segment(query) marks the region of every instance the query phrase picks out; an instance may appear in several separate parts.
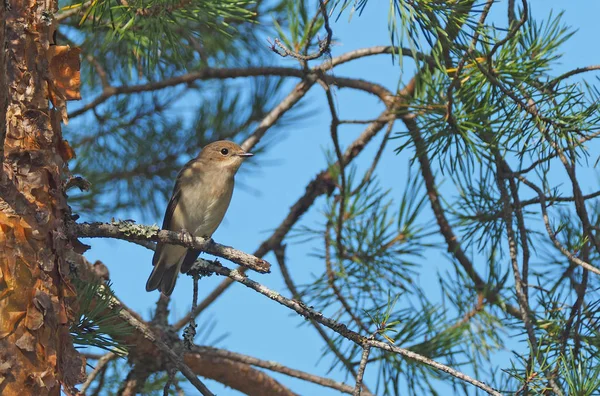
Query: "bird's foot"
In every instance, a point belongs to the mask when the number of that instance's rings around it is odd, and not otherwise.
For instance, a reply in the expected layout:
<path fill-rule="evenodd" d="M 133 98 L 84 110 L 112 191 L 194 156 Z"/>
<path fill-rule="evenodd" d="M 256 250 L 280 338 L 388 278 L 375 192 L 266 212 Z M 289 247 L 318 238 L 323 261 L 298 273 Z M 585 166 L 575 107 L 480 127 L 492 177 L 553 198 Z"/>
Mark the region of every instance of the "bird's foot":
<path fill-rule="evenodd" d="M 193 237 L 186 229 L 182 229 L 180 232 L 180 238 L 181 242 L 187 245 L 191 245 L 193 242 Z"/>

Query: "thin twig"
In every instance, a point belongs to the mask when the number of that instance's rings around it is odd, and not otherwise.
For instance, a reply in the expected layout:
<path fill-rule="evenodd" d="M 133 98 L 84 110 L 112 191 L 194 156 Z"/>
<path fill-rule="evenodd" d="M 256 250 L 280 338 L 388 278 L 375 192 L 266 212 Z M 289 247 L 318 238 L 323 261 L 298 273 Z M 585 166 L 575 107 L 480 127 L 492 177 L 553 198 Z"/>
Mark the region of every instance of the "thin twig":
<path fill-rule="evenodd" d="M 600 275 L 600 269 L 580 259 L 567 250 L 556 237 L 556 233 L 552 229 L 547 211 L 546 200 L 545 195 L 539 187 L 522 176 L 519 176 L 519 179 L 538 194 L 540 201 L 540 206 L 545 227 L 548 235 L 555 246 L 559 251 L 573 263 L 580 266 L 593 273 Z"/>
<path fill-rule="evenodd" d="M 521 19 L 513 27 L 511 24 L 509 32 L 504 38 L 496 42 L 494 46 L 488 55 L 490 62 L 492 61 L 492 57 L 499 48 L 513 38 L 514 38 L 523 25 L 527 22 L 529 16 L 529 12 L 527 0 L 522 0 Z"/>
<path fill-rule="evenodd" d="M 337 168 L 339 171 L 340 182 L 339 191 L 339 210 L 336 227 L 336 245 L 339 256 L 344 254 L 344 247 L 342 242 L 343 224 L 345 216 L 346 196 L 346 182 L 344 156 L 343 156 L 339 141 L 338 132 L 339 119 L 335 107 L 335 102 L 330 87 L 325 84 L 325 91 L 331 116 L 330 132 L 334 147 L 337 159 Z"/>
<path fill-rule="evenodd" d="M 387 130 L 386 130 L 379 148 L 373 160 L 371 165 L 367 171 L 364 175 L 362 180 L 360 184 L 350 193 L 351 196 L 356 194 L 370 181 L 373 174 L 377 166 L 385 148 L 391 134 L 395 120 L 394 118 L 389 121 Z"/>
<path fill-rule="evenodd" d="M 590 66 L 582 67 L 571 70 L 555 78 L 548 83 L 548 86 L 553 87 L 561 81 L 568 78 L 578 74 L 587 72 L 600 70 L 600 65 L 592 65 Z"/>
<path fill-rule="evenodd" d="M 509 254 L 512 266 L 515 285 L 515 291 L 520 310 L 521 318 L 527 334 L 532 354 L 530 358 L 530 363 L 535 359 L 540 359 L 537 339 L 531 318 L 532 314 L 525 292 L 526 288 L 522 278 L 518 263 L 518 258 L 517 243 L 514 232 L 513 225 L 513 218 L 512 214 L 514 210 L 505 183 L 504 168 L 504 164 L 500 153 L 495 152 L 496 168 L 496 183 L 500 192 L 502 205 L 503 218 L 506 229 L 509 248 Z M 552 388 L 556 394 L 562 394 L 560 389 L 552 380 Z"/>
<path fill-rule="evenodd" d="M 101 391 L 103 390 L 105 383 L 106 374 L 108 370 L 108 366 L 104 366 L 103 370 L 101 370 L 101 371 L 98 378 L 98 383 L 96 387 L 90 396 L 99 396 Z"/>
<path fill-rule="evenodd" d="M 357 120 L 340 120 L 339 122 L 340 126 L 342 124 L 367 124 L 378 121 L 391 121 L 396 119 L 396 116 L 390 116 L 390 117 L 383 119 L 377 119 Z"/>
<path fill-rule="evenodd" d="M 106 365 L 118 356 L 112 352 L 108 352 L 99 358 L 93 371 L 87 376 L 86 380 L 82 386 L 80 390 L 81 394 L 85 394 L 88 389 L 92 383 L 101 371 L 104 370 Z"/>
<path fill-rule="evenodd" d="M 283 57 L 289 56 L 298 60 L 305 61 L 313 60 L 319 58 L 324 54 L 330 52 L 330 46 L 333 34 L 329 21 L 329 18 L 326 7 L 326 1 L 319 0 L 319 9 L 324 21 L 324 27 L 327 33 L 326 39 L 319 41 L 319 50 L 312 54 L 301 54 L 288 48 L 277 38 L 272 43 L 269 39 L 270 49 L 277 54 Z"/>
<path fill-rule="evenodd" d="M 183 334 L 183 340 L 185 347 L 190 351 L 193 346 L 196 334 L 196 328 L 195 317 L 192 315 L 190 315 L 190 320 L 188 326 L 184 329 Z M 196 309 L 198 297 L 198 286 L 199 276 L 198 271 L 192 272 L 193 284 L 193 291 L 191 312 L 194 312 Z"/>
<path fill-rule="evenodd" d="M 453 104 L 454 100 L 453 91 L 458 88 L 460 84 L 462 71 L 468 59 L 476 49 L 477 43 L 479 39 L 480 30 L 476 29 L 469 47 L 458 64 L 456 68 L 454 77 L 448 87 L 446 95 L 447 99 L 446 119 L 449 125 L 455 128 L 456 126 L 456 122 L 453 115 Z M 485 21 L 494 2 L 494 0 L 488 0 L 481 13 L 478 25 L 479 27 L 483 28 Z M 475 58 L 474 62 L 479 62 Z"/>
<path fill-rule="evenodd" d="M 507 12 L 508 16 L 509 27 L 516 21 L 515 4 L 515 0 L 508 0 L 508 8 Z"/>
<path fill-rule="evenodd" d="M 330 232 L 331 226 L 329 222 L 327 222 L 324 238 L 325 248 L 325 261 L 326 273 L 328 280 L 328 284 L 337 299 L 341 304 L 344 310 L 361 330 L 365 332 L 369 332 L 369 329 L 353 311 L 349 304 L 335 283 L 335 275 L 333 271 L 331 260 L 331 253 Z"/>
<path fill-rule="evenodd" d="M 167 381 L 164 386 L 163 391 L 163 396 L 168 396 L 171 385 L 173 385 L 176 373 L 176 370 L 171 370 L 173 369 L 169 370 L 168 371 L 168 377 Z"/>
<path fill-rule="evenodd" d="M 353 396 L 361 396 L 362 385 L 363 379 L 364 374 L 368 360 L 371 347 L 370 343 L 363 346 L 363 350 L 358 371 L 356 378 L 356 384 L 353 392 Z"/>

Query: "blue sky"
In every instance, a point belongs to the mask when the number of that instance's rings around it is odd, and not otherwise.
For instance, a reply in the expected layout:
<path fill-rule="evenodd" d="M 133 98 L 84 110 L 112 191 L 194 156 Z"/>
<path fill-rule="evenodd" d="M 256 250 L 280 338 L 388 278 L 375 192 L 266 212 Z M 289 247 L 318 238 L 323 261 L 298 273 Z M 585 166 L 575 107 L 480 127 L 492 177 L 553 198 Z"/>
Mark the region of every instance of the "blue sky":
<path fill-rule="evenodd" d="M 239 181 L 253 189 L 237 189 L 225 220 L 213 237 L 217 241 L 247 252 L 253 252 L 287 214 L 289 208 L 303 193 L 306 185 L 326 164 L 323 152 L 332 148 L 329 132 L 330 117 L 322 89 L 315 87 L 303 100 L 310 112 L 308 117 L 299 123 L 267 132 L 279 135 L 276 143 L 264 154 L 251 159 L 257 166 L 240 175 Z M 221 334 L 228 333 L 228 337 L 214 346 L 281 363 L 290 367 L 340 380 L 345 380 L 343 373 L 335 371 L 328 373 L 330 358 L 320 359 L 324 343 L 316 332 L 300 317 L 263 296 L 236 284 L 199 317 L 200 322 L 215 320 L 216 325 L 210 338 L 198 342 L 208 345 Z M 129 306 L 149 318 L 159 294 L 145 292 L 144 286 L 151 269 L 151 251 L 119 240 L 86 240 L 93 248 L 85 254 L 90 261 L 100 260 L 108 266 L 116 294 Z M 574 2 L 547 0 L 531 2 L 533 16 L 542 21 L 552 12 L 565 10 L 564 23 L 579 30 L 563 47 L 564 58 L 553 74 L 557 75 L 573 68 L 598 63 L 597 39 L 600 35 L 597 17 L 600 13 L 600 2 L 591 0 Z M 358 48 L 389 44 L 387 17 L 389 3 L 371 0 L 361 16 L 355 15 L 350 22 L 344 16 L 332 25 L 336 42 L 332 51 L 333 56 Z M 367 78 L 393 90 L 398 82 L 399 68 L 388 56 L 376 56 L 347 64 L 334 71 L 335 75 Z M 384 187 L 393 188 L 394 197 L 400 197 L 405 184 L 409 157 L 393 154 L 397 142 L 391 141 L 378 167 L 377 176 Z M 377 100 L 363 93 L 337 91 L 338 108 L 342 119 L 373 119 L 382 111 L 383 107 Z M 311 273 L 320 273 L 323 263 L 309 254 L 315 246 L 296 243 L 288 240 L 287 256 L 289 268 L 298 283 L 311 281 Z M 171 308 L 171 320 L 176 321 L 188 311 L 191 301 L 192 284 L 188 278 L 181 275 L 174 293 Z M 434 270 L 443 272 L 451 269 L 442 254 L 433 253 L 426 269 L 416 281 L 422 283 L 427 293 L 440 294 Z M 339 392 L 273 373 L 275 377 L 301 395 L 335 395 Z M 273 264 L 273 272 L 268 275 L 250 274 L 252 278 L 288 296 L 273 254 L 265 258 Z M 381 134 L 369 146 L 356 162 L 361 171 L 368 167 L 381 139 Z M 362 132 L 362 126 L 345 126 L 339 131 L 344 148 Z M 325 201 L 321 198 L 302 220 L 301 224 L 314 224 L 321 219 L 319 212 Z M 200 299 L 209 293 L 223 278 L 214 276 L 200 281 Z M 213 381 L 206 380 L 208 387 L 220 396 L 240 394 Z M 504 27 L 505 3 L 493 7 L 499 12 L 489 18 Z M 375 366 L 367 368 L 366 381 L 374 389 L 376 372 Z M 294 61 L 279 59 L 273 54 L 271 62 L 295 67 Z M 404 72 L 408 79 L 413 73 L 413 69 L 406 61 Z M 428 205 L 422 221 L 431 221 L 431 213 Z M 404 131 L 403 125 L 397 122 L 394 132 Z M 592 184 L 582 186 L 587 194 L 592 188 Z M 84 220 L 107 221 L 111 219 L 94 218 Z M 124 217 L 143 221 L 133 214 Z M 152 221 L 160 225 L 162 218 L 157 218 Z M 290 89 L 296 81 L 288 82 Z"/>

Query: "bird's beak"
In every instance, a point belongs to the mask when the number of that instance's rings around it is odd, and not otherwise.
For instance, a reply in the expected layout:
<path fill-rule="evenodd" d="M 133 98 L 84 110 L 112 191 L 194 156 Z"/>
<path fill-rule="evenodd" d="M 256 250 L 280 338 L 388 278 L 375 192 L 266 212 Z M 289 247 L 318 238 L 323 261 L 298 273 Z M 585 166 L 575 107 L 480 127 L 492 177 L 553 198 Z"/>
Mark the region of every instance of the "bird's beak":
<path fill-rule="evenodd" d="M 242 153 L 237 154 L 237 156 L 242 157 L 251 157 L 254 155 L 251 153 L 244 152 Z"/>

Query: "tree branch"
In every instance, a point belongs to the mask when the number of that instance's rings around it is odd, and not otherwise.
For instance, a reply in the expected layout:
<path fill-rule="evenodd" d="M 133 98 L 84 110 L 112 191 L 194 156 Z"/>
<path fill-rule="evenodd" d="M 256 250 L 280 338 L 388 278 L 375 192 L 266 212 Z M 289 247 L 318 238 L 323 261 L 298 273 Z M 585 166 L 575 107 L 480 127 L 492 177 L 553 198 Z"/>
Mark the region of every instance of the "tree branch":
<path fill-rule="evenodd" d="M 324 27 L 327 33 L 326 39 L 319 41 L 319 49 L 316 53 L 304 55 L 289 49 L 277 38 L 271 43 L 269 39 L 270 49 L 277 54 L 283 57 L 289 56 L 302 61 L 307 61 L 316 59 L 320 57 L 324 54 L 330 52 L 330 48 L 333 32 L 329 23 L 329 18 L 326 7 L 327 1 L 319 0 L 319 9 L 324 21 Z"/>
<path fill-rule="evenodd" d="M 194 351 L 185 353 L 183 358 L 185 362 L 190 368 L 196 372 L 202 372 L 204 376 L 212 378 L 245 394 L 250 395 L 296 396 L 296 394 L 276 380 L 263 372 L 254 368 L 249 364 L 244 362 L 240 362 L 233 359 L 226 359 L 216 354 L 210 354 L 198 353 L 206 350 L 201 347 L 193 347 Z"/>
<path fill-rule="evenodd" d="M 142 330 L 123 334 L 122 342 L 129 347 L 129 357 L 147 367 L 152 372 L 168 370 L 173 367 L 172 360 L 172 351 L 165 354 L 165 348 L 170 348 L 163 339 L 176 351 L 185 351 L 181 341 L 171 329 L 144 322 L 140 316 L 120 302 L 117 297 L 113 297 L 111 309 L 121 311 L 117 320 L 127 322 Z M 245 364 L 232 362 L 225 362 L 221 359 L 217 360 L 209 358 L 194 357 L 191 361 L 195 375 L 213 379 L 247 394 L 253 389 L 256 394 L 277 394 L 291 396 L 293 393 L 266 374 L 252 368 Z M 85 282 L 96 282 L 101 281 L 85 258 L 71 251 L 67 259 L 76 269 L 72 275 Z M 240 382 L 240 373 L 249 373 L 256 381 L 246 383 L 253 385 L 252 389 Z M 97 359 L 101 356 L 87 354 L 90 358 Z M 186 353 L 181 353 L 182 359 L 186 361 Z M 280 394 L 274 391 L 278 389 L 286 391 Z M 150 244 L 149 249 L 153 250 L 156 246 Z"/>
<path fill-rule="evenodd" d="M 232 270 L 226 267 L 212 263 L 202 259 L 198 259 L 192 268 L 212 271 L 220 275 L 226 276 L 236 282 L 240 283 L 249 288 L 294 311 L 307 319 L 311 319 L 327 327 L 349 340 L 361 346 L 367 345 L 403 356 L 427 365 L 477 387 L 492 395 L 501 396 L 501 393 L 490 387 L 484 383 L 454 369 L 406 349 L 375 340 L 370 339 L 355 332 L 349 329 L 344 325 L 337 322 L 325 316 L 321 313 L 297 301 L 289 299 L 259 283 L 252 280 L 237 270 Z"/>
<path fill-rule="evenodd" d="M 278 262 L 285 283 L 293 298 L 303 304 L 302 298 L 295 285 L 287 267 L 285 260 L 285 245 L 281 245 L 274 249 L 274 253 Z M 333 353 L 342 363 L 351 374 L 355 377 L 357 376 L 354 366 L 342 353 L 325 331 L 319 323 L 311 319 L 309 319 L 311 323 Z M 367 396 L 371 396 L 372 394 L 364 384 L 363 386 L 363 395 Z M 350 392 L 354 391 L 351 387 Z"/>
<path fill-rule="evenodd" d="M 587 270 L 600 276 L 600 269 L 580 259 L 567 250 L 556 237 L 556 233 L 551 227 L 547 210 L 545 194 L 543 192 L 539 187 L 522 176 L 518 178 L 526 185 L 537 193 L 539 197 L 543 220 L 548 235 L 555 246 L 559 251 L 573 263 L 582 267 Z"/>
<path fill-rule="evenodd" d="M 119 317 L 128 323 L 138 331 L 145 338 L 156 346 L 162 353 L 168 357 L 188 380 L 201 392 L 203 396 L 214 396 L 212 392 L 198 379 L 196 375 L 170 347 L 161 340 L 157 338 L 147 325 L 133 316 L 127 309 L 121 309 L 119 312 Z M 115 301 L 116 305 L 120 304 L 116 299 Z"/>
<path fill-rule="evenodd" d="M 266 369 L 300 379 L 326 387 L 338 390 L 338 391 L 350 394 L 353 392 L 353 388 L 346 384 L 337 382 L 330 379 L 314 375 L 298 370 L 292 369 L 276 362 L 263 360 L 253 357 L 225 350 L 202 346 L 194 346 L 191 352 L 196 352 L 204 356 L 209 356 L 223 358 Z"/>
<path fill-rule="evenodd" d="M 88 375 L 86 380 L 82 386 L 80 390 L 81 394 L 85 395 L 87 390 L 98 375 L 101 371 L 105 370 L 107 364 L 114 359 L 117 355 L 112 352 L 109 352 L 99 358 L 93 371 Z"/>
<path fill-rule="evenodd" d="M 124 222 L 102 223 L 97 222 L 95 223 L 72 223 L 69 228 L 70 231 L 74 237 L 96 237 L 113 238 L 131 241 L 149 241 L 160 242 L 202 250 L 202 251 L 228 260 L 260 273 L 270 273 L 270 264 L 264 260 L 227 246 L 216 243 L 210 239 L 206 239 L 167 230 L 160 230 L 156 227 L 137 225 L 130 222 Z"/>
<path fill-rule="evenodd" d="M 550 87 L 554 87 L 557 83 L 565 79 L 581 73 L 600 70 L 600 65 L 592 65 L 590 66 L 582 67 L 571 70 L 557 77 L 549 82 L 548 84 Z"/>
<path fill-rule="evenodd" d="M 421 134 L 418 126 L 414 117 L 407 115 L 402 118 L 412 138 L 416 151 L 429 200 L 441 233 L 448 247 L 448 252 L 454 256 L 473 282 L 477 290 L 484 293 L 490 302 L 496 304 L 500 302 L 498 294 L 486 286 L 486 283 L 477 272 L 472 263 L 463 250 L 459 240 L 446 217 L 444 208 L 442 206 L 429 159 L 427 155 L 427 148 Z M 517 318 L 521 319 L 521 314 L 517 308 L 503 303 L 502 306 L 504 306 L 508 313 Z"/>
<path fill-rule="evenodd" d="M 353 392 L 353 396 L 361 396 L 361 392 L 364 373 L 366 368 L 371 347 L 371 345 L 367 344 L 363 346 L 363 352 L 361 358 L 357 376 L 356 377 L 356 384 Z"/>
<path fill-rule="evenodd" d="M 314 84 L 316 80 L 316 76 L 312 75 L 308 75 L 305 79 L 295 86 L 291 92 L 274 108 L 266 115 L 251 135 L 242 143 L 241 147 L 246 151 L 250 151 L 253 147 L 257 145 L 268 129 L 277 122 L 277 121 L 283 114 L 294 106 L 310 89 Z"/>
<path fill-rule="evenodd" d="M 363 57 L 381 54 L 391 53 L 399 48 L 390 46 L 378 46 L 370 48 L 356 50 L 342 55 L 320 65 L 308 71 L 296 68 L 276 67 L 272 66 L 239 68 L 208 68 L 150 83 L 134 85 L 124 85 L 116 87 L 110 86 L 103 87 L 101 94 L 81 108 L 73 111 L 67 116 L 71 119 L 79 116 L 105 102 L 112 97 L 118 95 L 154 91 L 182 84 L 188 84 L 198 80 L 224 79 L 250 77 L 271 76 L 306 78 L 311 75 L 323 78 L 329 84 L 373 92 L 378 91 L 379 97 L 388 90 L 375 84 L 363 80 L 323 75 L 323 72 L 348 61 Z M 402 49 L 403 54 L 410 54 L 409 50 Z M 380 89 L 373 90 L 374 86 Z"/>

